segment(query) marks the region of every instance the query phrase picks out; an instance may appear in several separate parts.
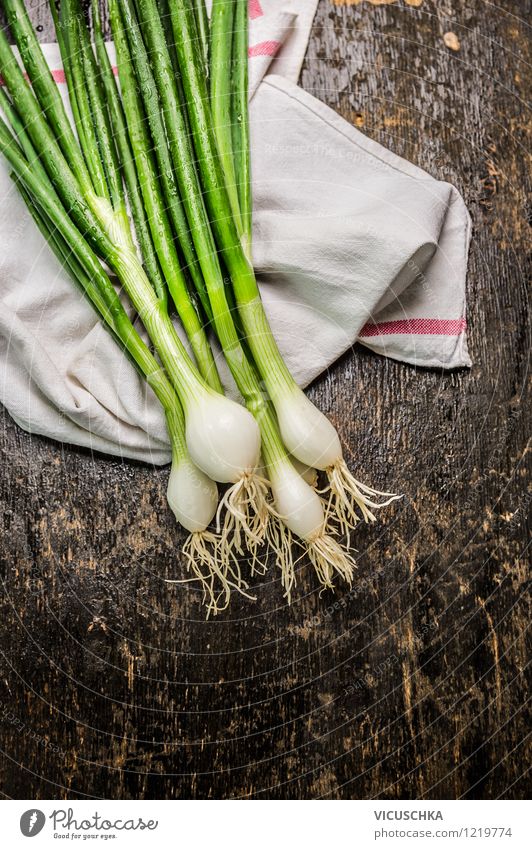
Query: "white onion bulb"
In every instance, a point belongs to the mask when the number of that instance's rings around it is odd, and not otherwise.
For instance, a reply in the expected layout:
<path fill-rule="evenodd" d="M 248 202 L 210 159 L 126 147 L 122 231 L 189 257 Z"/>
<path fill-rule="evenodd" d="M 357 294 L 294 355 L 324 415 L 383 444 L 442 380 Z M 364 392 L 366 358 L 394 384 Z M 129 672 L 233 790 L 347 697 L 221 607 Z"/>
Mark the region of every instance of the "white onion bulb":
<path fill-rule="evenodd" d="M 186 411 L 186 438 L 188 449 L 193 460 L 210 478 L 222 483 L 235 483 L 246 473 L 253 472 L 259 462 L 261 438 L 259 428 L 253 416 L 241 405 L 214 391 L 210 391 L 188 403 Z"/>
<path fill-rule="evenodd" d="M 218 504 L 218 492 L 216 484 L 188 458 L 182 458 L 173 461 L 168 483 L 167 494 L 167 500 L 178 522 L 191 533 L 204 532 L 215 516 Z"/>
<path fill-rule="evenodd" d="M 275 407 L 283 440 L 286 447 L 299 461 L 309 467 L 324 470 L 334 465 L 342 456 L 341 444 L 335 428 L 325 415 L 314 406 L 301 389 L 296 387 L 291 393 L 275 400 Z"/>
<path fill-rule="evenodd" d="M 315 491 L 300 475 L 288 459 L 269 470 L 271 486 L 276 510 L 284 522 L 293 533 L 305 540 L 309 540 L 322 532 L 324 524 L 324 513 L 321 500 Z"/>

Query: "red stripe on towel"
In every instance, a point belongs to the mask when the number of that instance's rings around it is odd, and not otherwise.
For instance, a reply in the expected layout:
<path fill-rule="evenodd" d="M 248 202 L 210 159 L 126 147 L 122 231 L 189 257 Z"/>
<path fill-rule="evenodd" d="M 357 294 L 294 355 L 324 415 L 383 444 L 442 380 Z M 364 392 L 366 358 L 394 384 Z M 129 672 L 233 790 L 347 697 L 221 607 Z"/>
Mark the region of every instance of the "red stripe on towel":
<path fill-rule="evenodd" d="M 457 319 L 426 319 L 418 318 L 384 322 L 374 324 L 370 323 L 366 324 L 362 329 L 360 333 L 360 337 L 367 337 L 396 334 L 421 335 L 437 335 L 458 336 L 465 330 L 467 325 L 465 318 Z"/>
<path fill-rule="evenodd" d="M 66 81 L 65 73 L 63 69 L 59 69 L 57 70 L 53 70 L 51 71 L 53 79 L 58 83 L 65 83 Z M 112 71 L 115 76 L 118 76 L 118 69 L 116 66 L 112 66 Z"/>
<path fill-rule="evenodd" d="M 264 13 L 261 6 L 260 0 L 249 0 L 249 17 L 253 20 L 257 18 L 262 17 Z"/>
<path fill-rule="evenodd" d="M 55 70 L 51 70 L 51 74 L 55 82 L 59 84 L 65 84 L 66 80 L 65 73 L 63 69 L 57 69 Z M 119 75 L 118 74 L 118 68 L 113 66 L 112 70 L 115 76 Z M 5 83 L 2 77 L 0 77 L 0 85 L 4 86 Z M 25 80 L 29 80 L 28 74 L 24 73 Z"/>
<path fill-rule="evenodd" d="M 264 56 L 274 56 L 281 46 L 281 42 L 277 41 L 264 41 L 249 47 L 249 57 Z"/>

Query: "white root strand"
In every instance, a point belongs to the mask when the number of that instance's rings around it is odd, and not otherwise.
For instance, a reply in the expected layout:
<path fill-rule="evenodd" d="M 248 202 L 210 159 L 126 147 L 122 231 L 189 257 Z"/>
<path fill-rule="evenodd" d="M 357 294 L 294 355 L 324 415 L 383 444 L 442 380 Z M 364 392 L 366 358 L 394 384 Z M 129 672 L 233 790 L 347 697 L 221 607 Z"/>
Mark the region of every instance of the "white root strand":
<path fill-rule="evenodd" d="M 274 552 L 277 564 L 281 571 L 281 581 L 285 597 L 290 605 L 292 592 L 296 584 L 295 565 L 307 554 L 323 589 L 334 589 L 334 578 L 339 577 L 351 587 L 356 567 L 356 562 L 349 552 L 344 549 L 334 537 L 335 530 L 325 526 L 320 533 L 307 540 L 296 538 L 279 517 L 273 517 L 268 526 L 267 543 Z M 294 560 L 294 550 L 295 546 L 303 552 Z"/>
<path fill-rule="evenodd" d="M 403 496 L 373 489 L 357 481 L 351 473 L 343 459 L 339 459 L 335 464 L 327 469 L 330 490 L 326 513 L 328 522 L 337 522 L 342 532 L 348 536 L 362 518 L 366 522 L 376 522 L 376 517 L 373 511 L 384 507 Z M 381 497 L 384 501 L 375 501 Z"/>
<path fill-rule="evenodd" d="M 271 506 L 268 501 L 270 485 L 267 479 L 255 473 L 246 473 L 227 490 L 220 501 L 216 515 L 217 531 L 220 535 L 221 556 L 228 561 L 235 560 L 237 555 L 244 556 L 248 552 L 252 556 L 251 572 L 262 571 L 258 559 L 258 553 L 265 540 L 267 526 L 271 510 Z"/>
<path fill-rule="evenodd" d="M 253 546 L 260 546 L 264 540 L 270 509 L 268 502 L 270 484 L 267 478 L 262 477 L 254 472 L 246 473 L 226 491 L 221 499 L 216 512 L 216 528 L 228 550 L 235 550 L 240 554 L 244 554 L 244 542 Z"/>
<path fill-rule="evenodd" d="M 353 581 L 354 572 L 357 567 L 354 558 L 335 540 L 333 536 L 324 529 L 322 533 L 306 542 L 307 552 L 323 589 L 334 589 L 334 578 L 339 575 L 350 587 Z"/>
<path fill-rule="evenodd" d="M 257 600 L 248 593 L 249 586 L 242 577 L 237 561 L 233 562 L 231 558 L 224 556 L 221 546 L 221 538 L 210 532 L 206 531 L 190 534 L 183 547 L 182 552 L 186 560 L 187 570 L 193 574 L 192 578 L 168 580 L 167 583 L 181 584 L 195 582 L 199 582 L 203 592 L 203 603 L 207 609 L 207 619 L 211 614 L 216 615 L 226 609 L 230 602 L 232 589 L 250 600 Z"/>
<path fill-rule="evenodd" d="M 266 542 L 275 555 L 276 562 L 281 571 L 281 583 L 284 591 L 284 595 L 289 605 L 291 602 L 291 594 L 296 582 L 295 575 L 293 549 L 294 538 L 291 531 L 281 519 L 276 515 L 272 515 L 268 524 L 266 538 Z"/>

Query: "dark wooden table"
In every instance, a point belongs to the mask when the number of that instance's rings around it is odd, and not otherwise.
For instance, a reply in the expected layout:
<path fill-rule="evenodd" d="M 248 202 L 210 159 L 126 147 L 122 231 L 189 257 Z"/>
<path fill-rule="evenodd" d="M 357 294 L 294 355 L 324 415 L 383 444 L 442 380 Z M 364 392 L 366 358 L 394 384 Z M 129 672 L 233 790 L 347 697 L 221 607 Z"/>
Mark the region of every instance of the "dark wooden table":
<path fill-rule="evenodd" d="M 529 363 L 525 252 L 529 229 L 527 141 L 530 3 L 516 0 L 493 4 L 483 0 L 413 0 L 382 5 L 320 0 L 301 84 L 377 140 L 463 191 L 475 224 L 469 278 L 469 339 L 474 368 L 453 373 L 414 369 L 355 348 L 312 388 L 312 396 L 330 412 L 369 478 L 408 495 L 379 525 L 358 533 L 359 569 L 355 589 L 319 597 L 313 577 L 303 569 L 293 606 L 285 607 L 275 571 L 257 589 L 257 604 L 236 601 L 229 612 L 206 624 L 196 591 L 165 586 L 162 579 L 178 573 L 180 537 L 164 502 L 166 471 L 97 456 L 22 433 L 4 413 L 1 435 L 2 579 L 0 707 L 2 792 L 12 798 L 221 798 L 520 798 L 526 794 L 526 512 L 526 385 Z M 43 0 L 31 0 L 43 41 L 51 38 Z M 459 38 L 459 50 L 447 46 L 442 36 L 450 31 Z"/>

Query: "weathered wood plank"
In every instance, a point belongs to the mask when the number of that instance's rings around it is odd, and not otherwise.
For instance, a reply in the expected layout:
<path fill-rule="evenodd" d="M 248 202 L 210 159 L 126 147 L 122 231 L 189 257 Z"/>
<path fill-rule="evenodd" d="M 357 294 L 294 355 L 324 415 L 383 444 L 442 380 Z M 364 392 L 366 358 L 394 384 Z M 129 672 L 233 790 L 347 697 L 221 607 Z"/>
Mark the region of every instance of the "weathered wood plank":
<path fill-rule="evenodd" d="M 319 597 L 314 581 L 303 566 L 293 606 L 284 606 L 276 574 L 257 586 L 257 605 L 238 602 L 219 620 L 204 622 L 197 594 L 188 587 L 168 589 L 161 579 L 180 574 L 179 535 L 164 505 L 165 471 L 108 459 L 25 435 L 4 415 L 0 441 L 3 471 L 0 486 L 3 531 L 0 553 L 3 576 L 1 702 L 2 791 L 11 797 L 334 797 L 524 797 L 526 574 L 526 386 L 529 356 L 525 273 L 528 175 L 525 157 L 529 117 L 524 105 L 528 85 L 526 5 L 514 0 L 497 7 L 481 2 L 337 3 L 321 0 L 301 83 L 377 140 L 463 190 L 474 221 L 468 312 L 473 370 L 449 374 L 418 370 L 354 349 L 311 392 L 338 424 L 361 474 L 407 496 L 382 525 L 358 533 L 359 573 L 355 589 Z M 51 38 L 45 2 L 30 3 L 43 40 Z M 445 32 L 455 32 L 461 47 L 455 52 L 442 41 Z"/>

